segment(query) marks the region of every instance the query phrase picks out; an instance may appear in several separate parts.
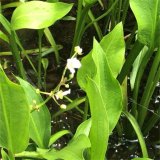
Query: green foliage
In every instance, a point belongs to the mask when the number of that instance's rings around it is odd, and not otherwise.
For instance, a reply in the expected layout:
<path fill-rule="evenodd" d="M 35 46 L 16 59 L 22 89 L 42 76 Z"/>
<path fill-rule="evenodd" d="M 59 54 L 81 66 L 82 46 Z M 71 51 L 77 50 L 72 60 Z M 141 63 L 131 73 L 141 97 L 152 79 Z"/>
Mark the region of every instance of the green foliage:
<path fill-rule="evenodd" d="M 0 39 L 1 39 L 6 42 L 9 43 L 8 36 L 7 38 L 6 34 L 1 31 L 0 32 Z"/>
<path fill-rule="evenodd" d="M 59 138 L 66 134 L 70 134 L 72 133 L 68 130 L 64 130 L 60 131 L 51 136 L 49 143 L 49 147 L 50 146 L 56 142 Z"/>
<path fill-rule="evenodd" d="M 85 0 L 83 1 L 87 4 L 92 4 L 98 1 L 99 0 Z"/>
<path fill-rule="evenodd" d="M 21 151 L 25 150 L 28 144 L 29 138 L 29 104 L 26 98 L 24 90 L 23 90 L 22 86 L 16 84 L 10 81 L 6 76 L 1 67 L 0 69 L 0 146 L 7 149 L 12 152 L 15 153 L 21 152 Z"/>
<path fill-rule="evenodd" d="M 144 158 L 148 158 L 148 154 L 146 146 L 143 135 L 142 134 L 138 124 L 135 118 L 128 112 L 123 111 L 125 112 L 124 113 L 132 125 L 134 129 L 134 130 L 136 133 L 141 147 L 142 153 Z"/>
<path fill-rule="evenodd" d="M 84 135 L 82 134 L 80 135 L 73 140 L 75 141 L 71 141 L 66 147 L 59 151 L 52 150 L 43 155 L 44 158 L 48 160 L 64 159 L 65 160 L 84 160 L 83 155 L 83 153 L 84 149 L 85 149 L 90 147 L 90 143 L 89 139 Z"/>
<path fill-rule="evenodd" d="M 4 160 L 10 160 L 9 157 L 6 152 L 2 149 L 1 148 L 1 152 L 2 158 Z"/>
<path fill-rule="evenodd" d="M 159 40 L 160 32 L 160 1 L 158 0 L 130 0 L 130 4 L 131 8 L 133 11 L 136 17 L 138 25 L 138 38 L 143 44 L 148 45 L 153 47 L 159 45 L 160 38 Z"/>
<path fill-rule="evenodd" d="M 118 74 L 119 74 L 124 62 L 125 44 L 124 42 L 123 27 L 122 23 L 120 23 L 115 26 L 115 28 L 106 36 L 104 36 L 100 43 L 100 44 L 104 51 L 108 60 L 108 63 L 112 73 L 113 77 L 116 78 Z"/>
<path fill-rule="evenodd" d="M 134 158 L 134 160 L 139 159 L 149 160 L 143 133 L 147 133 L 155 125 L 159 118 L 156 114 L 151 117 L 147 117 L 147 111 L 156 85 L 160 78 L 160 0 L 123 0 L 107 1 L 106 5 L 103 0 L 78 0 L 75 6 L 78 12 L 73 11 L 67 18 L 63 18 L 71 9 L 74 4 L 63 3 L 58 0 L 34 1 L 26 1 L 16 2 L 0 5 L 0 22 L 3 28 L 0 32 L 0 39 L 8 43 L 15 63 L 18 74 L 21 78 L 17 77 L 18 84 L 11 82 L 0 66 L 0 143 L 2 160 L 13 160 L 17 158 L 57 160 L 57 159 L 72 160 L 105 160 L 109 137 L 115 128 L 114 132 L 117 132 L 119 136 L 124 133 L 132 138 L 134 130 L 138 138 L 142 152 L 143 158 Z M 47 92 L 47 79 L 48 69 L 54 65 L 56 71 L 59 66 L 64 67 L 61 60 L 64 59 L 63 54 L 60 56 L 56 41 L 57 37 L 53 36 L 51 31 L 48 27 L 60 20 L 76 20 L 76 25 L 72 45 L 67 48 L 72 47 L 70 60 L 75 59 L 81 67 L 78 71 L 77 80 L 80 87 L 86 92 L 86 96 L 82 96 L 78 93 L 78 98 L 73 97 L 69 98 L 70 90 L 63 90 L 69 87 L 70 82 L 75 74 L 69 75 L 68 61 L 58 85 Z M 55 134 L 51 133 L 51 118 L 54 119 L 65 112 L 69 111 L 74 108 L 80 113 L 79 118 L 83 120 L 76 130 L 76 132 L 73 136 L 70 130 L 64 130 L 58 131 L 53 128 Z M 16 30 L 25 29 L 36 29 L 38 33 L 38 48 L 36 50 L 38 57 L 29 57 L 26 51 L 23 47 L 17 35 Z M 75 47 L 81 45 L 85 31 L 93 24 L 97 33 L 100 43 L 94 38 L 92 50 L 86 56 L 82 57 L 81 65 L 77 58 L 82 51 L 74 51 Z M 28 74 L 26 73 L 24 63 L 26 57 L 32 67 L 38 82 L 32 85 L 28 82 Z M 72 138 L 65 147 L 59 150 L 54 147 L 57 140 L 69 133 Z M 126 20 L 129 3 L 136 20 L 131 27 L 127 28 Z M 131 106 L 127 107 L 127 76 L 130 76 L 131 92 L 132 98 L 134 102 Z M 151 70 L 142 91 L 141 84 L 143 80 L 144 70 L 151 59 Z M 61 107 L 56 113 L 52 113 L 47 107 L 49 100 L 54 100 L 54 105 Z M 10 22 L 6 19 L 3 11 L 15 7 Z M 128 129 L 128 122 L 119 121 L 122 110 L 132 125 Z M 50 46 L 43 54 L 43 35 L 45 35 Z M 98 11 L 94 16 L 94 10 L 98 4 L 103 8 L 101 16 Z M 56 64 L 46 55 L 54 51 Z M 29 149 L 30 141 L 35 148 Z M 136 40 L 134 40 L 138 23 L 138 28 Z M 125 62 L 124 55 L 127 51 L 128 55 Z M 62 98 L 60 101 L 57 97 L 58 92 Z M 45 94 L 45 101 L 40 94 Z M 100 25 L 98 21 L 105 18 Z M 143 125 L 147 118 L 148 124 Z M 70 64 L 70 69 L 76 64 Z M 34 89 L 36 84 L 40 89 Z M 30 53 L 36 52 L 33 48 Z M 33 65 L 32 60 L 38 63 Z M 125 43 L 124 38 L 126 41 L 126 51 L 125 49 Z M 131 34 L 123 36 L 129 32 Z M 77 17 L 75 18 L 75 13 L 77 13 Z M 159 113 L 159 107 L 156 112 Z M 133 31 L 129 31 L 133 27 Z M 85 53 L 85 47 L 83 51 Z"/>
<path fill-rule="evenodd" d="M 148 50 L 148 48 L 149 47 L 145 46 L 144 47 L 139 54 L 135 60 L 133 64 L 133 66 L 130 76 L 130 80 L 131 88 L 133 91 L 134 87 L 134 86 L 137 74 L 139 67 L 144 57 Z"/>
<path fill-rule="evenodd" d="M 46 105 L 44 105 L 37 110 L 36 110 L 31 113 L 30 114 L 30 138 L 34 141 L 35 141 L 38 146 L 38 147 L 43 148 L 47 148 L 49 144 L 49 140 L 51 135 L 51 117 L 48 109 Z M 24 90 L 26 95 L 24 96 L 27 98 L 28 104 L 29 104 L 34 107 L 39 104 L 43 102 L 43 100 L 39 94 L 37 94 L 35 88 L 25 81 L 19 78 L 18 79 L 21 85 Z M 36 103 L 33 102 L 35 101 Z M 31 107 L 30 109 L 32 109 Z"/>
<path fill-rule="evenodd" d="M 17 7 L 13 13 L 11 21 L 11 26 L 13 30 L 16 30 L 24 28 L 35 29 L 42 29 L 50 26 L 58 20 L 62 18 L 64 16 L 71 10 L 72 6 L 72 4 L 68 4 L 60 2 L 54 3 L 50 3 L 39 1 L 30 1 L 32 2 L 27 2 Z"/>
<path fill-rule="evenodd" d="M 90 134 L 91 146 L 92 144 L 91 151 L 91 159 L 104 159 L 105 153 L 107 148 L 106 144 L 109 136 L 116 124 L 118 120 L 122 110 L 122 95 L 121 91 L 120 86 L 117 81 L 112 75 L 108 62 L 108 58 L 106 54 L 96 40 L 94 40 L 93 50 L 85 57 L 83 58 L 82 63 L 82 67 L 78 72 L 78 82 L 80 85 L 86 92 L 89 99 L 91 111 L 92 118 L 92 122 Z M 112 43 L 113 47 L 115 47 L 116 43 Z M 89 64 L 90 68 L 87 68 Z M 96 147 L 99 146 L 98 148 Z"/>
<path fill-rule="evenodd" d="M 78 137 L 79 135 L 83 134 L 87 136 L 88 138 L 91 126 L 91 119 L 89 119 L 85 121 L 79 125 L 77 129 L 75 134 L 74 135 L 73 139 Z"/>

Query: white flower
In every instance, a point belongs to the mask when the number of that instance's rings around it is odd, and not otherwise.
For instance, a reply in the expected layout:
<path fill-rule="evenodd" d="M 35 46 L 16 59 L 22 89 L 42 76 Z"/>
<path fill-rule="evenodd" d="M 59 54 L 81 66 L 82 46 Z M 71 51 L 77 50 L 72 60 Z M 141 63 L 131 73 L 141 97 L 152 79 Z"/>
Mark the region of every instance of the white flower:
<path fill-rule="evenodd" d="M 60 106 L 61 109 L 66 109 L 68 107 L 64 104 L 63 104 L 61 105 Z"/>
<path fill-rule="evenodd" d="M 72 59 L 67 59 L 67 67 L 73 75 L 75 72 L 75 68 L 77 68 L 77 69 L 81 67 L 81 65 L 80 61 L 76 58 L 70 58 Z"/>
<path fill-rule="evenodd" d="M 63 99 L 63 97 L 71 93 L 71 90 L 70 89 L 63 92 L 62 90 L 61 90 L 56 93 L 55 96 L 57 100 L 59 99 Z"/>
<path fill-rule="evenodd" d="M 82 55 L 82 50 L 83 52 L 82 48 L 81 48 L 78 46 L 77 45 L 74 49 L 75 53 L 79 54 L 77 55 Z"/>

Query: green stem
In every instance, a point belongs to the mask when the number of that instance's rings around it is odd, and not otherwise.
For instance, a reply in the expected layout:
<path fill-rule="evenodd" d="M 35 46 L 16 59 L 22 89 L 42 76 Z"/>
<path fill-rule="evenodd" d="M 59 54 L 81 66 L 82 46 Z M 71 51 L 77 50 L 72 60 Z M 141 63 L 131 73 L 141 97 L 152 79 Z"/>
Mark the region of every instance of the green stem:
<path fill-rule="evenodd" d="M 151 118 L 149 118 L 149 119 L 143 127 L 142 130 L 144 135 L 147 135 L 149 132 L 155 125 L 160 119 L 160 105 L 157 110 L 157 112 L 156 110 L 154 114 L 153 112 L 153 116 L 152 114 Z"/>
<path fill-rule="evenodd" d="M 79 44 L 81 40 L 81 38 L 84 32 L 83 32 L 85 24 L 86 17 L 88 12 L 92 5 L 89 5 L 85 6 L 83 10 L 80 12 L 81 14 L 80 16 L 78 12 L 77 18 L 78 17 L 76 25 L 75 33 L 74 36 L 72 48 L 70 56 L 72 56 L 74 53 L 74 47 L 78 45 L 79 45 Z"/>
<path fill-rule="evenodd" d="M 93 21 L 88 24 L 84 29 L 83 32 L 84 32 L 92 25 L 96 22 L 97 22 L 102 19 L 106 16 L 113 10 L 115 6 L 118 2 L 120 0 L 116 0 L 108 10 L 103 14 L 97 18 Z"/>
<path fill-rule="evenodd" d="M 86 97 L 84 110 L 83 121 L 87 120 L 88 115 L 89 105 L 88 97 Z"/>
<path fill-rule="evenodd" d="M 18 71 L 19 76 L 25 80 L 26 80 L 25 70 L 24 70 L 22 61 L 20 55 L 20 51 L 19 53 L 18 47 L 16 43 L 15 35 L 14 31 L 11 31 L 11 35 L 9 35 L 10 48 L 11 48 L 12 53 L 16 66 L 16 67 Z"/>
<path fill-rule="evenodd" d="M 141 128 L 143 124 L 147 113 L 147 109 L 152 95 L 154 93 L 151 93 L 155 87 L 157 85 L 153 85 L 153 84 L 157 70 L 160 64 L 160 48 L 159 48 L 154 59 L 154 61 L 151 68 L 148 79 L 147 78 L 147 83 L 145 87 L 145 89 L 142 96 L 140 103 L 141 106 L 145 106 L 145 108 L 139 108 L 138 112 L 139 116 L 138 117 L 138 121 Z"/>
<path fill-rule="evenodd" d="M 2 6 L 0 1 L 0 15 L 2 12 Z"/>
<path fill-rule="evenodd" d="M 123 12 L 122 18 L 122 22 L 124 26 L 126 18 L 126 17 L 129 6 L 129 0 L 125 0 L 123 4 L 123 11 L 122 14 Z"/>
<path fill-rule="evenodd" d="M 41 156 L 42 155 L 36 152 L 25 151 L 20 153 L 15 154 L 15 157 L 18 158 L 31 159 L 45 159 Z"/>
<path fill-rule="evenodd" d="M 126 42 L 126 49 L 127 51 L 130 47 L 132 41 L 135 36 L 135 33 L 137 29 L 137 24 L 135 24 L 133 30 L 132 30 L 130 35 Z"/>
<path fill-rule="evenodd" d="M 82 103 L 85 102 L 86 98 L 87 97 L 81 97 L 83 98 L 78 98 L 73 101 L 73 102 L 69 104 L 65 110 L 63 109 L 62 109 L 55 113 L 52 117 L 52 119 L 56 117 L 64 112 L 65 112 L 72 109 L 76 107 Z"/>
<path fill-rule="evenodd" d="M 46 37 L 50 43 L 51 45 L 54 50 L 56 61 L 57 65 L 61 64 L 60 63 L 60 60 L 59 55 L 58 48 L 53 36 L 52 35 L 51 30 L 50 32 L 49 28 L 45 28 L 44 33 Z"/>
<path fill-rule="evenodd" d="M 147 149 L 144 138 L 143 137 L 142 133 L 138 124 L 136 120 L 129 112 L 123 111 L 123 112 L 126 116 L 132 125 L 134 129 L 134 130 L 137 135 L 139 141 L 143 156 L 143 158 L 148 158 L 148 154 Z"/>
<path fill-rule="evenodd" d="M 117 7 L 116 9 L 117 5 L 116 3 L 115 7 L 111 12 L 111 19 L 110 23 L 111 21 L 111 26 L 110 30 L 111 30 L 115 27 L 116 23 L 116 19 L 115 21 L 116 17 L 116 13 Z M 111 4 L 113 4 L 113 0 L 111 0 Z"/>
<path fill-rule="evenodd" d="M 131 68 L 133 63 L 138 55 L 142 49 L 143 48 L 143 44 L 142 44 L 138 41 L 136 41 L 126 60 L 120 73 L 117 78 L 120 84 L 122 84 L 122 83 L 127 75 L 129 74 Z"/>
<path fill-rule="evenodd" d="M 151 50 L 150 48 L 145 55 L 139 67 L 139 70 L 138 70 L 134 86 L 133 95 L 133 99 L 134 103 L 132 104 L 132 108 L 131 112 L 134 116 L 135 117 L 137 118 L 138 114 L 137 108 L 138 100 L 138 96 L 140 85 L 141 80 L 146 66 L 153 52 L 152 48 Z"/>
<path fill-rule="evenodd" d="M 116 130 L 117 130 L 118 137 L 122 137 L 124 132 L 123 131 L 123 127 L 120 122 L 119 120 L 116 126 Z"/>
<path fill-rule="evenodd" d="M 76 44 L 76 40 L 78 32 L 78 28 L 80 24 L 79 25 L 80 21 L 82 12 L 83 2 L 83 0 L 78 0 L 78 6 L 77 13 L 76 24 L 74 36 L 73 41 L 73 43 L 70 56 L 74 55 L 73 54 L 74 48 Z"/>
<path fill-rule="evenodd" d="M 20 48 L 23 54 L 22 54 L 22 56 L 25 56 L 30 64 L 36 75 L 38 74 L 36 68 L 34 67 L 34 64 L 32 62 L 29 57 L 28 54 L 26 53 L 26 50 L 23 47 L 16 33 L 15 33 L 15 39 L 16 39 L 16 42 L 20 49 Z M 23 55 L 24 54 L 24 55 Z"/>
<path fill-rule="evenodd" d="M 120 22 L 121 15 L 122 5 L 122 0 L 119 0 L 118 10 L 117 17 L 117 22 Z"/>
<path fill-rule="evenodd" d="M 42 68 L 41 67 L 42 63 L 41 65 L 42 57 L 42 44 L 43 30 L 39 30 L 38 33 L 38 43 L 39 49 L 38 62 L 38 88 L 41 88 L 42 82 L 41 84 L 42 81 L 41 76 L 41 72 Z"/>
<path fill-rule="evenodd" d="M 93 24 L 97 33 L 99 39 L 100 41 L 103 37 L 102 31 L 101 31 L 100 27 L 97 22 L 95 22 Z M 95 18 L 91 10 L 89 10 L 88 14 L 92 22 L 93 21 L 95 20 Z"/>

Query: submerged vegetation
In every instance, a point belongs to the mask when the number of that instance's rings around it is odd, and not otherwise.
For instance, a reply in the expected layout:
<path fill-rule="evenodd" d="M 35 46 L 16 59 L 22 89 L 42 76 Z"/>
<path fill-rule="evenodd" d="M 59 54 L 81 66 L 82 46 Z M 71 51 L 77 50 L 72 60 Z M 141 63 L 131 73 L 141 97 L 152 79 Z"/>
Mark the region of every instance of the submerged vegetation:
<path fill-rule="evenodd" d="M 116 159 L 141 159 L 147 160 L 160 158 L 160 139 L 159 135 L 160 105 L 160 86 L 159 82 L 160 78 L 160 0 L 90 0 L 66 1 L 52 0 L 40 1 L 14 0 L 0 2 L 0 104 L 0 142 L 1 156 L 3 160 L 28 159 L 39 159 L 56 160 L 60 159 L 69 160 L 93 160 Z M 68 32 L 67 37 L 63 37 L 63 32 Z M 125 152 L 125 155 L 119 152 Z"/>

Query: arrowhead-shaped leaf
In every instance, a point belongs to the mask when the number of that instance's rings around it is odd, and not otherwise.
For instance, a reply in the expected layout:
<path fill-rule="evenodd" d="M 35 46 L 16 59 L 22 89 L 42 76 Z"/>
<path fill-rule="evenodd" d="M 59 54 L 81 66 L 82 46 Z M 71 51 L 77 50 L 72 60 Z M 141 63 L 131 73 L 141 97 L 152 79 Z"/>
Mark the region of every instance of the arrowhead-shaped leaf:
<path fill-rule="evenodd" d="M 50 26 L 58 20 L 62 18 L 64 16 L 71 10 L 72 6 L 72 4 L 69 4 L 60 2 L 52 3 L 40 1 L 32 1 L 30 2 L 26 2 L 18 7 L 17 7 L 13 13 L 11 20 L 11 25 L 14 30 L 25 28 L 34 29 L 41 29 L 46 28 Z"/>
<path fill-rule="evenodd" d="M 115 26 L 115 28 L 110 33 L 103 37 L 103 38 L 100 43 L 100 44 L 103 49 L 108 60 L 108 63 L 110 67 L 112 73 L 115 79 L 119 73 L 120 72 L 124 62 L 125 49 L 125 45 L 123 31 L 123 27 L 122 23 L 120 23 Z"/>
<path fill-rule="evenodd" d="M 77 77 L 80 85 L 86 92 L 89 99 L 91 111 L 91 114 L 92 122 L 90 134 L 91 146 L 91 159 L 95 160 L 97 159 L 101 160 L 104 159 L 106 150 L 107 148 L 107 143 L 109 135 L 112 131 L 116 124 L 118 120 L 122 110 L 122 95 L 120 86 L 118 82 L 113 76 L 111 72 L 106 54 L 96 40 L 94 40 L 93 50 L 87 56 L 83 58 L 82 63 L 82 67 L 79 69 Z"/>

